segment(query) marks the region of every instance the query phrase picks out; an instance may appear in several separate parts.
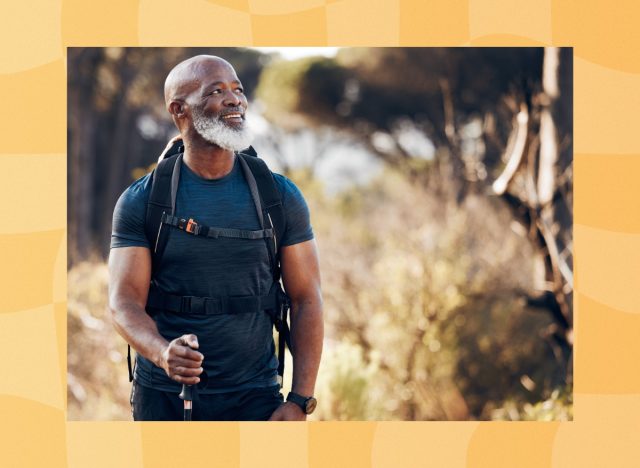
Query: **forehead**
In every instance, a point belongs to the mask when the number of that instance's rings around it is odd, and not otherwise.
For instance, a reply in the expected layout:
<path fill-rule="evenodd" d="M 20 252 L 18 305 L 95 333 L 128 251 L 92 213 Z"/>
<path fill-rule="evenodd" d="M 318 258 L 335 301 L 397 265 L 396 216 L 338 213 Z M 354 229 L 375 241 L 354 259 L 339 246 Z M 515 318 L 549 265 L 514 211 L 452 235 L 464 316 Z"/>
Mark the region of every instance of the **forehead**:
<path fill-rule="evenodd" d="M 229 63 L 222 60 L 217 60 L 211 59 L 209 60 L 204 60 L 193 65 L 191 71 L 193 79 L 198 85 L 203 86 L 216 82 L 227 82 L 240 81 L 234 69 Z"/>

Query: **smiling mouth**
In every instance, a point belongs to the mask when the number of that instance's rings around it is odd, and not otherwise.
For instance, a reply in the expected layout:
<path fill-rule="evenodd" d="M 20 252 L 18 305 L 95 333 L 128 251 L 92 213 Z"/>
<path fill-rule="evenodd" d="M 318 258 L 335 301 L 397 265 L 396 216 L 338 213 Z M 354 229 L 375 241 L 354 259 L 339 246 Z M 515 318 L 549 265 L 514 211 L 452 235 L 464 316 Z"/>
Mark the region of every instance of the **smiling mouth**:
<path fill-rule="evenodd" d="M 222 121 L 230 123 L 241 123 L 245 120 L 243 114 L 239 113 L 227 113 L 229 114 L 222 115 L 220 118 Z"/>

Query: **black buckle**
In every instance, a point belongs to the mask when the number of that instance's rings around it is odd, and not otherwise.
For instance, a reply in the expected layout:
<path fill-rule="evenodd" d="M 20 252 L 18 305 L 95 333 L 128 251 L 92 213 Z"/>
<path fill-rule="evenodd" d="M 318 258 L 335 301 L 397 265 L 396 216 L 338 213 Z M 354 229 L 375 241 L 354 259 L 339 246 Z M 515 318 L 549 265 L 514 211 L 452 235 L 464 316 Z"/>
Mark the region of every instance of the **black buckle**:
<path fill-rule="evenodd" d="M 203 297 L 191 296 L 183 296 L 181 300 L 181 313 L 192 314 L 207 314 L 207 307 L 208 303 L 207 298 Z"/>

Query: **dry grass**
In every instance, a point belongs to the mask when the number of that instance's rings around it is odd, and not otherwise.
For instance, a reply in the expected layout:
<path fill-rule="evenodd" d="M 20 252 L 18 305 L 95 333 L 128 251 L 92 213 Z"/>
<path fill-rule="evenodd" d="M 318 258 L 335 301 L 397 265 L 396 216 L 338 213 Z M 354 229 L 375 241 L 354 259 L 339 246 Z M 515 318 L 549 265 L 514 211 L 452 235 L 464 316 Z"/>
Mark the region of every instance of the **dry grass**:
<path fill-rule="evenodd" d="M 129 394 L 130 390 L 128 379 L 126 360 L 126 344 L 113 328 L 107 308 L 107 293 L 108 275 L 107 264 L 98 262 L 82 262 L 71 269 L 68 273 L 68 416 L 69 420 L 130 420 Z"/>

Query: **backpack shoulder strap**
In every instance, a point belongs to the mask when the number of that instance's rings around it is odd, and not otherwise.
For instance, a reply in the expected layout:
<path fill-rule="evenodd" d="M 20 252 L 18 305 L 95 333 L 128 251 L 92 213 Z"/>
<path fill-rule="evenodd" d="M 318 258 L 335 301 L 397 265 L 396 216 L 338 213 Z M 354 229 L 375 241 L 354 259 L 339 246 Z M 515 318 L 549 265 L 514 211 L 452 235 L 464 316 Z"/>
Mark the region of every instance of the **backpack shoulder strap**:
<path fill-rule="evenodd" d="M 151 189 L 147 205 L 145 224 L 145 233 L 151 247 L 152 257 L 153 272 L 155 272 L 159 264 L 167 241 L 168 231 L 166 228 L 163 233 L 161 220 L 164 212 L 173 215 L 175 211 L 175 205 L 182 154 L 177 154 L 160 161 L 152 173 L 151 178 Z"/>
<path fill-rule="evenodd" d="M 246 151 L 238 154 L 246 163 L 254 177 L 262 204 L 262 208 L 266 216 L 265 222 L 271 225 L 275 232 L 275 256 L 279 261 L 280 243 L 286 228 L 286 219 L 282 201 L 282 197 L 274 179 L 273 174 L 263 160 L 253 155 L 249 154 L 249 156 Z"/>
<path fill-rule="evenodd" d="M 180 164 L 175 165 L 182 158 L 180 153 L 161 159 L 151 174 L 151 189 L 146 209 L 145 222 L 145 234 L 150 246 L 152 257 L 152 279 L 166 245 L 168 233 L 167 228 L 162 233 L 162 217 L 164 212 L 173 212 L 175 208 L 175 200 Z M 134 380 L 134 371 L 131 359 L 131 346 L 127 343 L 127 359 L 129 378 L 130 383 Z"/>
<path fill-rule="evenodd" d="M 262 159 L 258 158 L 252 147 L 237 155 L 246 163 L 253 177 L 261 202 L 265 224 L 268 223 L 275 232 L 274 243 L 268 242 L 267 245 L 271 262 L 274 281 L 277 283 L 279 294 L 279 305 L 272 318 L 278 334 L 278 381 L 282 389 L 285 363 L 285 344 L 292 351 L 288 322 L 288 315 L 290 304 L 289 300 L 279 283 L 280 277 L 280 243 L 286 228 L 286 218 L 282 201 L 282 197 L 277 187 L 273 174 Z"/>

